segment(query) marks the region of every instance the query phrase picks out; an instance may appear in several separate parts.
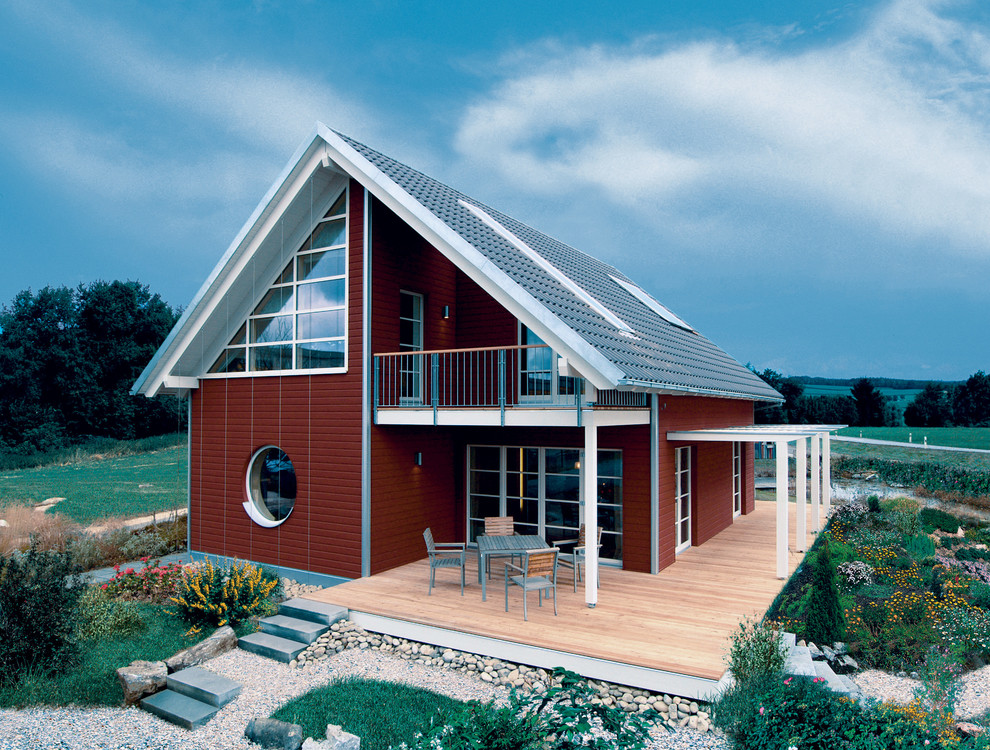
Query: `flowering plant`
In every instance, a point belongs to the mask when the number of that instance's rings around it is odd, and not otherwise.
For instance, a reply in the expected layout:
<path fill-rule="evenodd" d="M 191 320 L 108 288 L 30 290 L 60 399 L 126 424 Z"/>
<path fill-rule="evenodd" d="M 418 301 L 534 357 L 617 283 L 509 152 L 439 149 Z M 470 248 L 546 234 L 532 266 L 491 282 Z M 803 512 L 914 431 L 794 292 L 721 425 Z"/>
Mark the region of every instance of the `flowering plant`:
<path fill-rule="evenodd" d="M 183 566 L 179 563 L 161 564 L 159 560 L 146 557 L 140 559 L 144 566 L 139 572 L 131 567 L 121 570 L 119 564 L 114 566 L 115 576 L 101 587 L 110 597 L 127 600 L 142 600 L 160 603 L 164 603 L 176 594 L 183 575 Z"/>
<path fill-rule="evenodd" d="M 864 585 L 868 585 L 874 583 L 874 568 L 866 562 L 857 560 L 840 564 L 837 568 L 838 574 L 848 586 L 855 588 Z"/>

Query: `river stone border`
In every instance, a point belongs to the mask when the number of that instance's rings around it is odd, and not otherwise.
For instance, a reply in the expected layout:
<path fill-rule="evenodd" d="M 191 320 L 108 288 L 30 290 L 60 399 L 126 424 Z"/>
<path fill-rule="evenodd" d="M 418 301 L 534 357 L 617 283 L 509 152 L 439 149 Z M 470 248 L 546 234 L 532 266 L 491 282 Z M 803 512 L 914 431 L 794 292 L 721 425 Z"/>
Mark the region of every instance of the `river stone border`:
<path fill-rule="evenodd" d="M 301 669 L 348 649 L 371 649 L 393 654 L 402 659 L 428 666 L 444 668 L 474 676 L 486 683 L 520 690 L 545 691 L 552 680 L 552 671 L 452 649 L 434 646 L 365 630 L 348 619 L 333 624 L 331 628 L 290 662 L 288 666 Z M 651 709 L 659 712 L 662 721 L 672 727 L 688 727 L 705 733 L 712 729 L 708 704 L 689 699 L 591 679 L 587 684 L 598 693 L 592 700 L 631 713 L 644 713 Z M 286 596 L 300 596 L 322 589 L 283 580 Z"/>

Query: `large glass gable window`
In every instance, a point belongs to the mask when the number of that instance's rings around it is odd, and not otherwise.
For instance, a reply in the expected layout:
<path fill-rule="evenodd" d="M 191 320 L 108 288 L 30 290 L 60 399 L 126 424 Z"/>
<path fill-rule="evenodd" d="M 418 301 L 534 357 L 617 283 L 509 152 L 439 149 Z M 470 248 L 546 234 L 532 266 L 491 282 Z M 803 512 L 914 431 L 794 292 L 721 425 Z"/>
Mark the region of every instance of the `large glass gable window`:
<path fill-rule="evenodd" d="M 345 189 L 262 298 L 210 369 L 209 373 L 261 372 L 343 368 L 345 364 L 346 332 L 347 253 L 346 248 L 347 202 Z"/>

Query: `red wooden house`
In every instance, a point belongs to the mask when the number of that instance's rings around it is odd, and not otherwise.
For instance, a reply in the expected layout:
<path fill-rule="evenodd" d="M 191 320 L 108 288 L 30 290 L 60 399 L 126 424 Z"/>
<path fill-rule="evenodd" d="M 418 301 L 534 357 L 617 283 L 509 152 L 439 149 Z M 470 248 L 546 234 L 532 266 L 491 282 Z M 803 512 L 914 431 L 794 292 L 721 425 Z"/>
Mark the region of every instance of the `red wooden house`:
<path fill-rule="evenodd" d="M 603 527 L 600 564 L 657 573 L 688 546 L 703 544 L 753 507 L 753 446 L 745 431 L 695 440 L 686 432 L 753 425 L 753 402 L 780 399 L 777 393 L 617 270 L 320 124 L 270 189 L 136 384 L 135 393 L 188 393 L 190 426 L 190 550 L 279 566 L 304 579 L 326 582 L 366 576 L 425 557 L 422 530 L 430 526 L 438 539 L 472 542 L 485 515 L 512 515 L 518 530 L 554 539 L 572 537 L 585 518 Z M 594 561 L 589 560 L 587 602 L 595 604 Z"/>

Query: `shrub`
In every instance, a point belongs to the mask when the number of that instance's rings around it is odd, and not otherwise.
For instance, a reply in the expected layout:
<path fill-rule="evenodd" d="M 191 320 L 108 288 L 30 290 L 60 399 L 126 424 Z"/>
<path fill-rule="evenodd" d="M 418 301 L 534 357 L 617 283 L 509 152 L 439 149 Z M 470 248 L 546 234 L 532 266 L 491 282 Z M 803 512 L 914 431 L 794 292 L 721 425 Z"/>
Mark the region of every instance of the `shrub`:
<path fill-rule="evenodd" d="M 181 580 L 178 595 L 171 599 L 177 606 L 179 614 L 194 628 L 203 626 L 218 627 L 227 624 L 236 625 L 257 614 L 266 614 L 272 608 L 269 599 L 280 583 L 278 578 L 247 562 L 233 564 L 225 568 L 217 568 L 207 560 L 196 569 L 187 573 Z"/>
<path fill-rule="evenodd" d="M 78 605 L 78 634 L 85 640 L 98 640 L 118 636 L 128 636 L 143 629 L 144 623 L 138 611 L 132 603 L 114 600 L 102 587 L 92 586 L 86 590 L 80 598 Z"/>
<path fill-rule="evenodd" d="M 935 551 L 935 544 L 929 536 L 922 534 L 923 535 L 905 536 L 903 540 L 903 544 L 904 548 L 909 555 L 915 559 L 922 560 L 934 555 Z"/>
<path fill-rule="evenodd" d="M 951 653 L 954 659 L 967 666 L 976 668 L 984 666 L 990 659 L 990 614 L 983 610 L 967 607 L 948 607 L 943 611 L 935 628 L 944 645 Z"/>
<path fill-rule="evenodd" d="M 459 712 L 451 716 L 443 716 L 409 745 L 403 744 L 399 747 L 417 750 L 574 750 L 581 748 L 608 750 L 619 748 L 637 750 L 644 747 L 649 737 L 649 716 L 642 714 L 627 714 L 622 710 L 592 701 L 597 695 L 579 675 L 556 667 L 552 683 L 544 694 L 512 692 L 506 705 L 469 703 Z"/>
<path fill-rule="evenodd" d="M 923 508 L 919 513 L 919 520 L 923 528 L 928 532 L 939 530 L 951 534 L 956 534 L 960 525 L 959 520 L 954 516 L 942 510 L 935 508 Z"/>
<path fill-rule="evenodd" d="M 828 542 L 820 546 L 812 563 L 812 591 L 806 614 L 807 622 L 805 633 L 807 637 L 817 643 L 829 644 L 842 639 L 844 626 L 838 595 L 836 573 L 831 561 Z"/>
<path fill-rule="evenodd" d="M 853 500 L 840 504 L 834 504 L 831 515 L 832 519 L 837 523 L 845 525 L 853 525 L 859 523 L 868 512 L 867 506 L 857 500 Z"/>
<path fill-rule="evenodd" d="M 976 561 L 977 560 L 990 560 L 990 550 L 973 547 L 964 547 L 955 552 L 956 558 L 960 560 Z"/>
<path fill-rule="evenodd" d="M 158 560 L 150 560 L 146 557 L 141 560 L 144 566 L 139 572 L 129 567 L 121 572 L 119 564 L 114 566 L 115 576 L 106 584 L 102 588 L 112 597 L 128 600 L 136 599 L 152 602 L 165 603 L 178 595 L 184 572 L 182 565 L 177 562 L 162 566 Z"/>
<path fill-rule="evenodd" d="M 912 712 L 886 705 L 864 706 L 831 692 L 820 678 L 809 679 L 799 677 L 785 678 L 763 678 L 742 691 L 737 686 L 721 697 L 713 706 L 713 722 L 732 736 L 735 746 L 749 750 L 782 750 L 791 746 L 804 750 L 832 750 L 837 747 L 852 750 L 873 750 L 896 747 L 924 749 L 940 746 L 940 733 L 944 726 L 941 720 L 929 723 L 923 710 Z"/>
<path fill-rule="evenodd" d="M 880 498 L 876 495 L 870 495 L 867 499 L 867 505 L 869 513 L 878 513 L 881 511 Z"/>
<path fill-rule="evenodd" d="M 727 662 L 737 683 L 746 683 L 758 677 L 778 674 L 783 670 L 786 660 L 786 651 L 782 639 L 782 634 L 780 630 L 768 624 L 759 622 L 751 618 L 747 618 L 740 622 L 738 629 L 731 637 Z"/>
<path fill-rule="evenodd" d="M 980 581 L 974 581 L 970 586 L 968 598 L 971 605 L 986 610 L 990 610 L 990 585 Z"/>
<path fill-rule="evenodd" d="M 0 560 L 0 682 L 14 682 L 26 670 L 31 669 L 46 673 L 63 671 L 71 667 L 78 654 L 74 614 L 82 589 L 77 568 L 72 564 L 70 553 L 42 550 L 35 538 L 26 552 L 13 554 Z"/>
<path fill-rule="evenodd" d="M 870 565 L 862 561 L 854 561 L 840 564 L 837 568 L 838 575 L 842 578 L 845 584 L 853 589 L 862 586 L 874 584 L 874 568 Z"/>
<path fill-rule="evenodd" d="M 919 502 L 913 499 L 900 497 L 893 500 L 889 511 L 892 525 L 903 535 L 913 536 L 917 534 L 921 528 L 919 518 Z"/>

